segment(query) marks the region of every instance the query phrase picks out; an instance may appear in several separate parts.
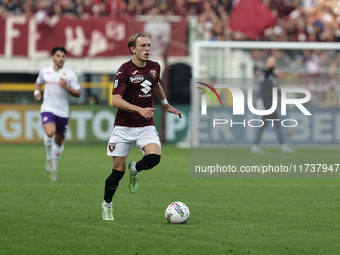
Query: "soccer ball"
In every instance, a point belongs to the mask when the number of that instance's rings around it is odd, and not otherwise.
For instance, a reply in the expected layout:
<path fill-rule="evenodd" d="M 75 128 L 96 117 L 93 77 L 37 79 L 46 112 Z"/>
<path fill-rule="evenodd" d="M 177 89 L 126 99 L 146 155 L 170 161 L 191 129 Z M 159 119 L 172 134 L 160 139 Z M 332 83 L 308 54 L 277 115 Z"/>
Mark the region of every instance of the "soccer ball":
<path fill-rule="evenodd" d="M 190 216 L 190 212 L 189 209 L 184 203 L 180 202 L 174 202 L 170 204 L 169 204 L 165 211 L 165 217 L 169 223 L 176 224 L 182 223 L 183 224 L 187 222 Z"/>

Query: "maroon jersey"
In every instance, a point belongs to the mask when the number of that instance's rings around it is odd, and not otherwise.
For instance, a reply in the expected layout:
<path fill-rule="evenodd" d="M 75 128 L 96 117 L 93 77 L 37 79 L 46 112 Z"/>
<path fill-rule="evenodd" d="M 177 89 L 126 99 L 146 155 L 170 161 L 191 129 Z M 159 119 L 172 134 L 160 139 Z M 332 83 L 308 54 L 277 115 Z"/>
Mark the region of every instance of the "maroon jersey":
<path fill-rule="evenodd" d="M 153 107 L 154 99 L 154 94 L 156 86 L 159 81 L 160 65 L 156 62 L 148 60 L 146 66 L 142 68 L 137 66 L 130 60 L 122 65 L 118 70 L 114 84 L 112 94 L 120 94 L 124 100 L 132 104 L 143 108 L 148 107 Z M 119 109 L 115 119 L 115 126 L 140 127 L 154 125 L 154 121 L 153 118 L 148 120 L 136 112 L 129 112 Z"/>

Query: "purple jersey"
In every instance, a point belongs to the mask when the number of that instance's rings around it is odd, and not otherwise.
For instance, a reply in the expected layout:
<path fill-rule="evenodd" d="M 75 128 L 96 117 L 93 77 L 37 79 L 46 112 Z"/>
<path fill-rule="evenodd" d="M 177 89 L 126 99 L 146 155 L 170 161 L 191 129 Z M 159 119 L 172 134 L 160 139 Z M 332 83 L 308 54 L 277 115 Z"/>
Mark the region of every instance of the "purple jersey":
<path fill-rule="evenodd" d="M 124 100 L 134 105 L 145 108 L 146 107 L 153 107 L 155 90 L 156 86 L 159 81 L 160 65 L 156 62 L 148 60 L 146 66 L 142 68 L 137 66 L 130 60 L 122 65 L 118 70 L 114 84 L 112 94 L 120 94 Z M 154 125 L 154 119 L 146 119 L 136 112 L 129 112 L 119 109 L 115 121 L 115 126 L 140 127 Z"/>

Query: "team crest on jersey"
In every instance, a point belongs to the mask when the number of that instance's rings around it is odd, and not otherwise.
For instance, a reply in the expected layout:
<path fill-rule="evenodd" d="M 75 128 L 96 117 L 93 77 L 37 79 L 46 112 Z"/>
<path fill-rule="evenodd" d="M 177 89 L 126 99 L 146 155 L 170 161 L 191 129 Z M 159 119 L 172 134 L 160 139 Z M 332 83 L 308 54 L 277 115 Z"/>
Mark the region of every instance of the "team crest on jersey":
<path fill-rule="evenodd" d="M 113 152 L 116 147 L 116 143 L 109 143 L 108 146 L 108 150 L 109 148 L 110 152 Z"/>
<path fill-rule="evenodd" d="M 138 83 L 143 81 L 144 79 L 145 78 L 141 75 L 136 75 L 131 77 L 130 76 L 130 81 L 133 83 Z"/>
<path fill-rule="evenodd" d="M 157 75 L 157 71 L 155 70 L 150 70 L 150 73 L 153 79 L 155 79 Z"/>

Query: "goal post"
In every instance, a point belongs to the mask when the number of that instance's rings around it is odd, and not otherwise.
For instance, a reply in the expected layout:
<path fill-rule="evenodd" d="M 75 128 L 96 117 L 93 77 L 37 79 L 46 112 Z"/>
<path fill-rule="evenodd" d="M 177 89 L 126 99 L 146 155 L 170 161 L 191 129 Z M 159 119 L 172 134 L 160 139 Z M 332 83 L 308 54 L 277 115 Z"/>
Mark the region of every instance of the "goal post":
<path fill-rule="evenodd" d="M 311 94 L 311 99 L 305 106 L 312 110 L 312 115 L 306 119 L 301 117 L 300 130 L 282 127 L 290 144 L 302 146 L 334 145 L 340 146 L 340 113 L 339 109 L 340 87 L 340 43 L 325 43 L 277 42 L 197 41 L 193 43 L 192 60 L 191 107 L 190 136 L 190 145 L 194 148 L 205 146 L 211 147 L 230 146 L 250 146 L 258 129 L 248 130 L 252 127 L 237 128 L 227 127 L 233 138 L 228 140 L 227 135 L 218 136 L 211 122 L 207 124 L 207 116 L 202 116 L 202 100 L 206 97 L 207 112 L 210 122 L 212 114 L 219 116 L 224 113 L 229 116 L 233 108 L 233 94 L 229 92 L 218 90 L 216 84 L 227 83 L 233 84 L 241 90 L 245 98 L 245 108 L 247 108 L 247 91 L 250 86 L 253 92 L 253 101 L 256 102 L 256 95 L 259 85 L 258 79 L 265 66 L 266 57 L 270 55 L 276 56 L 277 62 L 277 73 L 280 87 L 297 87 L 307 89 Z M 211 96 L 198 87 L 200 83 L 204 83 L 216 89 L 216 93 Z M 270 134 L 263 140 L 266 145 L 277 143 L 276 136 Z M 249 118 L 254 119 L 261 119 L 261 116 L 253 116 L 246 110 L 243 120 L 247 122 Z M 292 117 L 301 113 L 297 107 L 293 106 L 288 109 Z M 213 96 L 217 101 L 217 95 L 224 94 L 221 105 L 214 105 Z M 309 129 L 309 134 L 303 139 L 301 125 Z M 302 95 L 293 93 L 293 98 L 298 98 Z M 247 134 L 250 139 L 244 139 Z M 214 135 L 215 139 L 209 139 Z"/>

